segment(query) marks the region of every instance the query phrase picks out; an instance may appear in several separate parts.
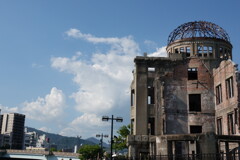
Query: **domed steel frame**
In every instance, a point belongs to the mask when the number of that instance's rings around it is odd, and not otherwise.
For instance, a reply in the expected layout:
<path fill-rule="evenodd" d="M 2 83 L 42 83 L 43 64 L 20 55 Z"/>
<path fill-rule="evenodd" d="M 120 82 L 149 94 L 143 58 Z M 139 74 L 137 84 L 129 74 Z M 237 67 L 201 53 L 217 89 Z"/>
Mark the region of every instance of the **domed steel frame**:
<path fill-rule="evenodd" d="M 226 31 L 219 26 L 213 23 L 205 21 L 193 21 L 195 22 L 191 22 L 185 23 L 181 25 L 172 32 L 170 34 L 168 38 L 168 45 L 173 42 L 177 40 L 182 40 L 180 39 L 199 37 L 204 37 L 213 38 L 222 39 L 228 42 L 230 42 L 230 39 Z"/>

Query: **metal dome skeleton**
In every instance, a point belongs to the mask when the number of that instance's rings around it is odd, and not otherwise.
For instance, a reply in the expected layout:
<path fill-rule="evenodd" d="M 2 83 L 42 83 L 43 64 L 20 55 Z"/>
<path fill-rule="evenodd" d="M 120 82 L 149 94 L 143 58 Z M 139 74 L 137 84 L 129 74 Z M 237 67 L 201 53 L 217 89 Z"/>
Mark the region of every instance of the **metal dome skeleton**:
<path fill-rule="evenodd" d="M 177 40 L 179 40 L 187 38 L 204 37 L 211 38 L 222 39 L 228 42 L 230 42 L 230 39 L 226 31 L 219 26 L 213 23 L 204 21 L 194 21 L 196 22 L 191 22 L 185 23 L 176 28 L 173 32 L 171 32 L 168 38 L 168 45 L 173 42 Z"/>

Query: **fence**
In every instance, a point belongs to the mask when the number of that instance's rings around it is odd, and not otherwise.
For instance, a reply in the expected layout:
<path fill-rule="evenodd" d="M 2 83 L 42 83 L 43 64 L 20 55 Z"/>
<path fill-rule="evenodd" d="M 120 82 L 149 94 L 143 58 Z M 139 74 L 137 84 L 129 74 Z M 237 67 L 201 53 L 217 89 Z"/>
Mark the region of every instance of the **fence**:
<path fill-rule="evenodd" d="M 129 160 L 240 160 L 240 156 L 239 153 L 227 153 L 229 154 L 224 153 L 221 153 L 217 154 L 190 154 L 182 155 L 184 154 L 178 155 L 157 155 L 151 156 L 133 157 L 129 158 Z"/>

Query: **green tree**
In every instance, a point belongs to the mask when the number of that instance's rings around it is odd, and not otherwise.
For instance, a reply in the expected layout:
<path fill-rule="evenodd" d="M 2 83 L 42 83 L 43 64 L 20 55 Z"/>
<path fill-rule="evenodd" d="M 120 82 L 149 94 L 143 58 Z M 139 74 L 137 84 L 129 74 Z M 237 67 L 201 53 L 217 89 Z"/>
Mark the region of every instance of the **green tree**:
<path fill-rule="evenodd" d="M 113 148 L 118 151 L 127 148 L 126 142 L 127 138 L 127 137 L 130 133 L 130 125 L 124 125 L 122 126 L 121 126 L 117 132 L 119 134 L 116 136 L 114 136 L 114 141 Z"/>
<path fill-rule="evenodd" d="M 51 152 L 56 152 L 57 150 L 57 149 L 53 147 L 51 148 L 50 149 Z"/>
<path fill-rule="evenodd" d="M 88 159 L 92 159 L 97 158 L 98 154 L 99 154 L 101 149 L 99 145 L 84 145 L 79 149 L 79 153 L 82 155 L 80 155 L 80 159 L 84 159 L 82 160 Z"/>

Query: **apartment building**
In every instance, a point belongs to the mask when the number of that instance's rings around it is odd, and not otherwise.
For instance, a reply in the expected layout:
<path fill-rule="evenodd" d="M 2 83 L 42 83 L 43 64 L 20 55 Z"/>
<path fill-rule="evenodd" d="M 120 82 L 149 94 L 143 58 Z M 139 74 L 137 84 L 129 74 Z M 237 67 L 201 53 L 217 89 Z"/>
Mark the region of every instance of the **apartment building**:
<path fill-rule="evenodd" d="M 2 125 L 1 129 L 2 141 L 2 146 L 10 145 L 8 146 L 12 149 L 23 149 L 24 143 L 24 129 L 25 119 L 25 115 L 17 113 L 5 113 L 1 115 L 1 121 L 2 119 L 1 125 Z"/>

